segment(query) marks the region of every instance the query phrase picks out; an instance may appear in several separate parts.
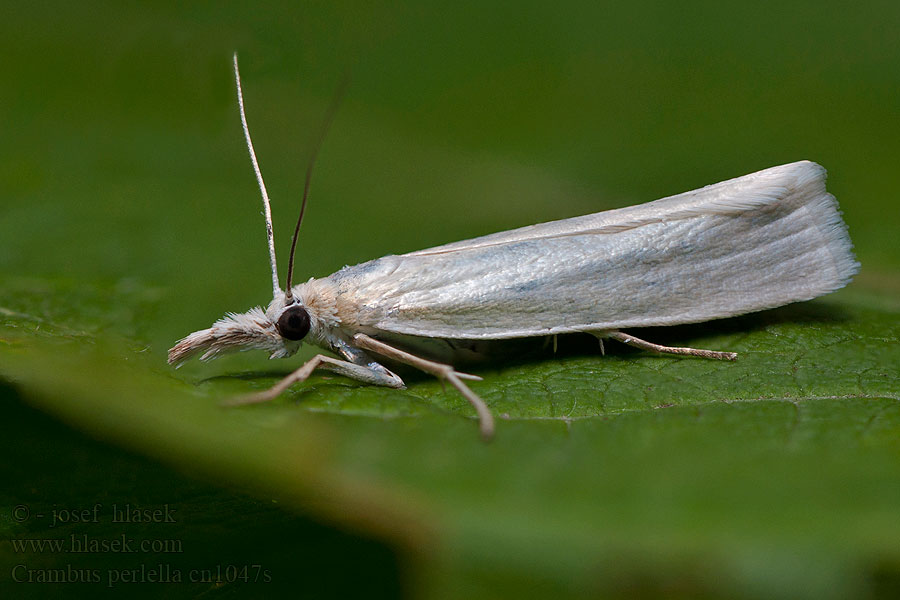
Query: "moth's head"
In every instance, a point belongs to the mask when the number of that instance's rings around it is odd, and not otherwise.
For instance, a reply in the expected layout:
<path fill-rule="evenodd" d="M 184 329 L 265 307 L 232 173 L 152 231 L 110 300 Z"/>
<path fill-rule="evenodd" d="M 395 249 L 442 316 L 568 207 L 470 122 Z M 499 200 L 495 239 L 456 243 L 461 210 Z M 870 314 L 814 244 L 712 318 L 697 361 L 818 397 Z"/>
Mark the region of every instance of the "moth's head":
<path fill-rule="evenodd" d="M 178 365 L 201 353 L 200 360 L 208 360 L 224 353 L 255 349 L 267 350 L 272 358 L 282 358 L 291 356 L 302 346 L 301 342 L 317 324 L 307 308 L 297 299 L 283 297 L 274 299 L 266 310 L 256 307 L 244 313 L 229 313 L 214 323 L 210 328 L 195 332 L 178 341 L 168 352 L 168 363 Z"/>
<path fill-rule="evenodd" d="M 315 295 L 305 295 L 306 302 L 301 298 L 312 281 L 292 287 L 291 282 L 296 244 L 307 201 L 313 162 L 324 135 L 324 129 L 312 154 L 307 170 L 299 217 L 294 231 L 288 265 L 286 288 L 280 289 L 276 260 L 270 201 L 258 166 L 245 115 L 236 53 L 233 62 L 239 109 L 245 137 L 263 200 L 273 284 L 273 300 L 265 310 L 257 307 L 243 314 L 229 313 L 207 329 L 195 332 L 180 340 L 168 352 L 168 363 L 178 365 L 200 353 L 200 360 L 211 359 L 223 353 L 241 350 L 262 349 L 270 352 L 270 358 L 290 357 L 300 348 L 302 340 L 308 336 L 316 343 L 322 344 L 323 336 L 329 325 L 334 323 L 333 307 L 310 309 L 310 303 L 315 304 Z M 326 131 L 342 92 L 342 87 L 332 102 L 325 124 Z"/>

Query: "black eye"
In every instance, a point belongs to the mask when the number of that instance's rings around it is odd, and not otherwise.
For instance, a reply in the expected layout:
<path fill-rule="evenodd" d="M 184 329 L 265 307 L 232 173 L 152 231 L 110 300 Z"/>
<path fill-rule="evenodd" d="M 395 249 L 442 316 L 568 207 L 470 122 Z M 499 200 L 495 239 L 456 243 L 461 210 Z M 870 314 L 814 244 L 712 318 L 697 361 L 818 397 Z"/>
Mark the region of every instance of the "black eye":
<path fill-rule="evenodd" d="M 310 320 L 308 312 L 302 307 L 296 305 L 288 308 L 282 313 L 277 322 L 276 327 L 279 333 L 283 338 L 294 341 L 300 340 L 306 336 L 310 329 Z"/>

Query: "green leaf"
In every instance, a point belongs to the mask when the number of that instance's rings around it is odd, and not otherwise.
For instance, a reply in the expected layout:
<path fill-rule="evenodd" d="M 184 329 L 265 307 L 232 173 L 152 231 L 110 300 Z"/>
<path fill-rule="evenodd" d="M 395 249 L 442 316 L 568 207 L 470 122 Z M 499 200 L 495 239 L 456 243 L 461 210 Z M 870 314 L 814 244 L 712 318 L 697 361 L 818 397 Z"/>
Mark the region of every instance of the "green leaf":
<path fill-rule="evenodd" d="M 118 8 L 91 21 L 67 7 L 18 15 L 0 41 L 15 59 L 0 84 L 16 93 L 0 110 L 10 129 L 0 156 L 0 183 L 11 202 L 0 223 L 0 358 L 8 455 L 0 522 L 7 539 L 129 535 L 185 540 L 185 556 L 17 552 L 11 543 L 0 546 L 0 563 L 55 570 L 71 564 L 108 571 L 159 562 L 184 569 L 229 562 L 270 565 L 284 591 L 332 594 L 375 591 L 441 597 L 543 596 L 878 597 L 900 588 L 900 283 L 892 213 L 898 132 L 896 87 L 884 78 L 899 61 L 892 27 L 873 35 L 866 21 L 817 14 L 786 15 L 776 24 L 758 14 L 676 15 L 662 3 L 651 10 L 621 7 L 591 17 L 590 6 L 557 7 L 551 16 L 528 6 L 512 21 L 502 8 L 466 7 L 446 16 L 403 9 L 312 9 L 299 20 L 278 13 Z M 378 389 L 319 373 L 270 404 L 223 410 L 221 400 L 270 386 L 315 352 L 277 363 L 251 353 L 170 369 L 164 355 L 175 340 L 225 314 L 269 301 L 263 225 L 229 83 L 230 51 L 239 43 L 250 124 L 273 200 L 279 257 L 286 251 L 310 140 L 342 68 L 362 56 L 351 91 L 319 158 L 298 257 L 297 278 L 325 275 L 349 263 L 512 227 L 645 201 L 790 160 L 813 158 L 828 166 L 865 270 L 849 288 L 816 301 L 706 324 L 634 332 L 655 342 L 739 352 L 737 363 L 655 356 L 608 342 L 604 357 L 593 339 L 572 336 L 475 369 L 485 380 L 471 384 L 498 417 L 496 440 L 483 444 L 469 403 L 432 379 L 411 373 L 404 391 Z M 15 520 L 15 507 L 24 502 L 32 511 L 131 502 L 137 505 L 188 505 L 190 516 L 166 531 L 149 524 L 79 526 Z M 150 597 L 270 591 L 249 582 L 134 587 Z M 88 440 L 19 405 L 19 399 L 103 443 Z M 9 569 L 2 580 L 17 595 L 48 590 L 11 583 Z M 639 34 L 635 24 L 666 17 L 664 28 Z M 288 556 L 306 565 L 296 583 Z M 362 578 L 358 588 L 341 579 L 352 570 Z M 750 34 L 751 24 L 768 27 L 766 39 Z M 852 36 L 866 36 L 858 56 Z"/>
<path fill-rule="evenodd" d="M 425 379 L 402 391 L 375 389 L 319 375 L 268 406 L 223 411 L 219 401 L 232 394 L 266 387 L 285 372 L 188 376 L 169 371 L 158 354 L 119 332 L 137 329 L 142 315 L 152 314 L 153 290 L 56 286 L 22 281 L 3 301 L 3 370 L 38 406 L 85 430 L 161 458 L 283 499 L 315 514 L 389 539 L 425 560 L 424 586 L 443 587 L 448 572 L 474 586 L 508 591 L 540 584 L 555 592 L 599 589 L 614 593 L 638 584 L 660 591 L 676 584 L 698 592 L 725 596 L 735 585 L 765 595 L 844 596 L 866 588 L 869 579 L 900 559 L 894 539 L 900 528 L 900 406 L 893 390 L 898 389 L 897 311 L 867 308 L 849 300 L 810 303 L 708 326 L 656 330 L 666 341 L 738 350 L 742 357 L 736 364 L 653 356 L 612 347 L 606 358 L 587 351 L 478 371 L 486 380 L 472 385 L 501 417 L 495 441 L 482 444 L 466 402 Z M 41 317 L 24 311 L 41 304 Z"/>

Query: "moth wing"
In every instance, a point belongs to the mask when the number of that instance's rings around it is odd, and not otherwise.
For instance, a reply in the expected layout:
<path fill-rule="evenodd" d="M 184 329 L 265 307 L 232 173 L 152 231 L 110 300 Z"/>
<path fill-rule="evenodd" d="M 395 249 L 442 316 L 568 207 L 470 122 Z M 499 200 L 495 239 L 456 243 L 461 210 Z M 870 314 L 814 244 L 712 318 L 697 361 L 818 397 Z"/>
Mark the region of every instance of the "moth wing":
<path fill-rule="evenodd" d="M 824 168 L 807 160 L 776 167 L 643 204 L 523 227 L 408 253 L 402 256 L 421 256 L 434 255 L 523 241 L 597 233 L 614 233 L 665 220 L 670 221 L 682 218 L 715 214 L 735 214 L 766 205 L 785 195 L 789 184 L 804 174 L 811 175 L 821 172 L 824 178 Z"/>
<path fill-rule="evenodd" d="M 834 198 L 825 191 L 825 169 L 803 160 L 641 205 L 527 227 L 402 255 L 386 257 L 344 269 L 327 278 L 336 289 L 339 313 L 348 328 L 371 333 L 385 332 L 419 336 L 465 339 L 496 339 L 631 327 L 682 324 L 732 316 L 813 298 L 844 286 L 858 269 Z"/>

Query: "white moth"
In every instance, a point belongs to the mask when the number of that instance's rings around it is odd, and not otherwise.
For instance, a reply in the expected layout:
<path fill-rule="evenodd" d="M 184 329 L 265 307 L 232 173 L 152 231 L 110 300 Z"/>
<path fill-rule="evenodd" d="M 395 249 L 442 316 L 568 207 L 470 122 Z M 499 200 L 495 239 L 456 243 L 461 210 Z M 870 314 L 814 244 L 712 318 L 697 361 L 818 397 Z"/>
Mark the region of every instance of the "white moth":
<path fill-rule="evenodd" d="M 264 401 L 276 397 L 292 384 L 306 379 L 316 369 L 324 369 L 371 384 L 403 388 L 402 379 L 375 360 L 380 357 L 412 366 L 450 382 L 476 408 L 484 437 L 493 434 L 493 419 L 485 403 L 464 384 L 463 379 L 481 379 L 424 357 L 442 356 L 452 365 L 455 350 L 480 341 L 585 332 L 658 352 L 734 360 L 735 353 L 659 346 L 620 332 L 621 328 L 684 324 L 734 316 L 816 298 L 845 286 L 859 269 L 834 197 L 825 190 L 825 169 L 809 161 L 791 163 L 640 205 L 525 227 L 397 256 L 391 255 L 343 269 L 327 277 L 292 286 L 290 265 L 287 286 L 282 291 L 277 274 L 269 201 L 246 125 L 236 55 L 234 67 L 244 133 L 264 202 L 274 295 L 266 310 L 256 307 L 243 314 L 229 313 L 209 328 L 189 334 L 169 351 L 168 362 L 176 365 L 201 352 L 201 361 L 229 351 L 258 348 L 269 351 L 272 358 L 292 356 L 305 340 L 341 357 L 317 355 L 272 388 L 243 401 Z"/>

